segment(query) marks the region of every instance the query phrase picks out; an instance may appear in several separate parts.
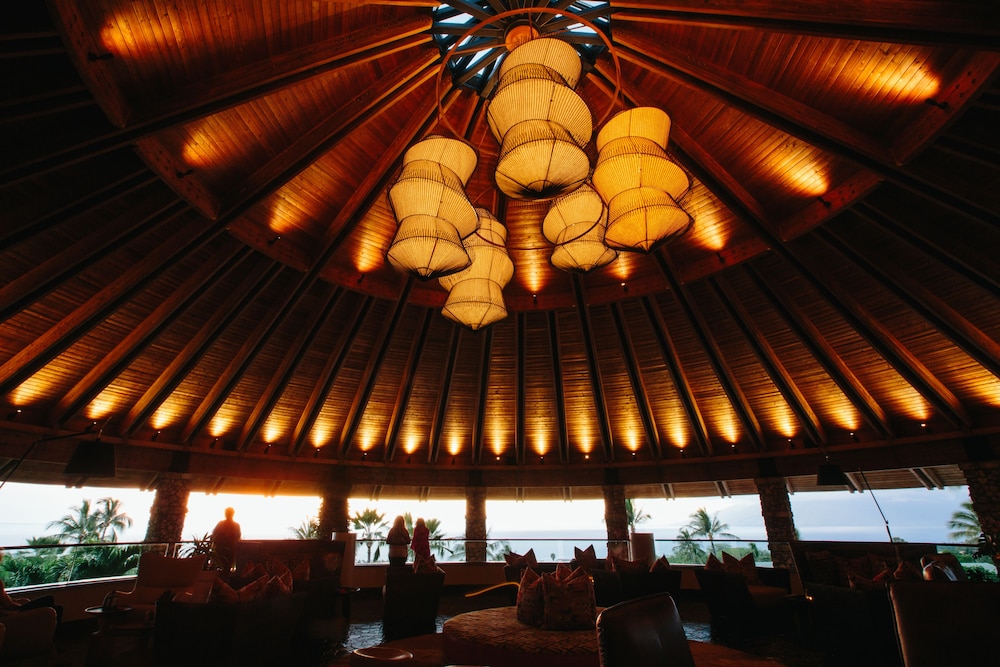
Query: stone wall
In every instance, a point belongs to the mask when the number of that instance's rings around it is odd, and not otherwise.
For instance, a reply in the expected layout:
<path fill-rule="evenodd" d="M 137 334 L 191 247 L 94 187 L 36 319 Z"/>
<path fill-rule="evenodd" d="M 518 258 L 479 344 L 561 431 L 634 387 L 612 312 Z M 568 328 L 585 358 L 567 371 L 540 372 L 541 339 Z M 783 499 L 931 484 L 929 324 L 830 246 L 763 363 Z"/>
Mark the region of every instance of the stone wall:
<path fill-rule="evenodd" d="M 1000 535 L 1000 462 L 995 461 L 961 463 L 960 467 L 964 474 L 968 485 L 969 493 L 973 508 L 978 517 L 983 531 L 990 535 Z"/>
<path fill-rule="evenodd" d="M 486 488 L 479 486 L 471 486 L 466 488 L 466 538 L 471 541 L 465 542 L 466 552 L 465 562 L 486 562 L 487 556 L 487 545 Z"/>
<path fill-rule="evenodd" d="M 165 474 L 159 478 L 155 496 L 150 511 L 150 518 L 148 523 L 145 541 L 161 543 L 178 542 L 182 540 L 182 533 L 187 512 L 187 505 L 190 492 L 190 485 L 188 480 L 181 477 Z"/>
<path fill-rule="evenodd" d="M 769 548 L 774 566 L 795 570 L 795 564 L 789 543 L 796 539 L 794 521 L 785 479 L 779 478 L 758 478 L 754 480 L 758 491 L 762 512 L 769 543 Z"/>

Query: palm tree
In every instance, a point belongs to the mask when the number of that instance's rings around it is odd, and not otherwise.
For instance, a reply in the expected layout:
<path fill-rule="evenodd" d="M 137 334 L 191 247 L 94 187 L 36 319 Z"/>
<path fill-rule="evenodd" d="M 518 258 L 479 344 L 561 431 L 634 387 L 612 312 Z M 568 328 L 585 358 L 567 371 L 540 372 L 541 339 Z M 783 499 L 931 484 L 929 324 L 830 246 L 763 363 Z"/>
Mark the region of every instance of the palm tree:
<path fill-rule="evenodd" d="M 676 539 L 680 541 L 673 549 L 672 555 L 678 562 L 685 563 L 700 563 L 704 561 L 706 554 L 703 548 L 695 541 L 695 537 L 688 528 L 680 528 Z"/>
<path fill-rule="evenodd" d="M 58 528 L 58 537 L 60 542 L 82 544 L 101 541 L 101 521 L 100 510 L 92 510 L 89 499 L 84 499 L 79 506 L 71 507 L 71 514 L 64 515 L 61 519 L 49 523 L 47 528 Z"/>
<path fill-rule="evenodd" d="M 118 499 L 107 497 L 98 500 L 97 521 L 101 542 L 117 542 L 119 531 L 129 528 L 133 525 L 133 519 L 127 514 L 122 511 L 122 502 Z M 111 530 L 111 538 L 107 539 L 107 531 Z"/>
<path fill-rule="evenodd" d="M 714 553 L 714 541 L 716 537 L 720 537 L 728 539 L 739 539 L 738 537 L 728 532 L 729 525 L 720 522 L 717 515 L 711 517 L 703 506 L 690 515 L 691 520 L 686 526 L 693 537 L 704 537 L 708 539 L 710 544 L 710 553 Z"/>
<path fill-rule="evenodd" d="M 368 562 L 373 562 L 373 556 L 372 551 L 373 543 L 380 541 L 384 538 L 384 530 L 389 527 L 385 520 L 385 515 L 379 513 L 375 510 L 371 508 L 367 508 L 362 512 L 356 513 L 351 519 L 353 528 L 361 533 L 360 539 L 366 541 Z M 377 559 L 380 553 L 380 546 L 375 551 L 374 558 Z"/>
<path fill-rule="evenodd" d="M 640 508 L 634 505 L 632 499 L 625 498 L 625 503 L 626 515 L 628 528 L 630 533 L 635 533 L 635 526 L 652 518 L 649 514 L 645 512 Z"/>
<path fill-rule="evenodd" d="M 981 533 L 983 532 L 978 517 L 973 508 L 971 501 L 966 501 L 961 504 L 961 509 L 954 512 L 951 519 L 947 525 L 951 532 L 949 532 L 949 539 L 956 542 L 976 543 Z"/>
<path fill-rule="evenodd" d="M 319 521 L 317 517 L 310 517 L 305 520 L 297 527 L 288 527 L 296 539 L 302 540 L 319 539 L 320 535 Z"/>

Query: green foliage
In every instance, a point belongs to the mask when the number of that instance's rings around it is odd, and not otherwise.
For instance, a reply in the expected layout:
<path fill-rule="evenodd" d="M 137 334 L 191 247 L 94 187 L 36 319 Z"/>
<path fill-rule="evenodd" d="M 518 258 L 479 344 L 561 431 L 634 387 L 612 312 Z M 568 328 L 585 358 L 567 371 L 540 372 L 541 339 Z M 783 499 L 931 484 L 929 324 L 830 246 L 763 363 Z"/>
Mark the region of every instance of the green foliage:
<path fill-rule="evenodd" d="M 650 520 L 652 517 L 640 508 L 634 505 L 632 499 L 627 498 L 625 501 L 626 516 L 628 528 L 630 532 L 634 532 L 637 524 Z"/>
<path fill-rule="evenodd" d="M 320 539 L 320 529 L 318 517 L 310 517 L 305 520 L 297 527 L 288 527 L 296 539 L 305 540 L 316 539 Z"/>
<path fill-rule="evenodd" d="M 949 528 L 949 539 L 956 542 L 975 543 L 979 538 L 982 532 L 979 519 L 974 510 L 971 501 L 961 503 L 961 509 L 954 512 L 951 519 L 946 526 Z"/>
<path fill-rule="evenodd" d="M 668 559 L 673 563 L 698 564 L 704 563 L 707 555 L 703 547 L 699 544 L 689 528 L 684 527 L 679 530 L 677 537 L 679 541 L 675 546 Z"/>
<path fill-rule="evenodd" d="M 715 538 L 733 539 L 740 539 L 735 535 L 728 532 L 728 524 L 723 523 L 718 519 L 718 515 L 710 516 L 703 506 L 690 515 L 690 522 L 684 527 L 689 529 L 691 538 L 707 538 L 709 541 L 709 551 L 716 554 Z"/>
<path fill-rule="evenodd" d="M 71 507 L 71 513 L 65 515 L 60 519 L 49 523 L 47 527 L 59 529 L 56 535 L 60 543 L 69 543 L 84 544 L 117 542 L 118 531 L 133 526 L 133 519 L 122 511 L 121 500 L 105 497 L 97 501 L 96 505 L 92 506 L 90 499 L 83 499 L 80 505 Z"/>
<path fill-rule="evenodd" d="M 353 528 L 360 533 L 359 540 L 366 542 L 367 552 L 367 562 L 372 563 L 380 557 L 381 542 L 384 538 L 388 525 L 385 521 L 385 515 L 372 508 L 367 508 L 363 511 L 355 513 L 351 519 Z M 377 545 L 373 555 L 373 547 L 376 543 Z"/>

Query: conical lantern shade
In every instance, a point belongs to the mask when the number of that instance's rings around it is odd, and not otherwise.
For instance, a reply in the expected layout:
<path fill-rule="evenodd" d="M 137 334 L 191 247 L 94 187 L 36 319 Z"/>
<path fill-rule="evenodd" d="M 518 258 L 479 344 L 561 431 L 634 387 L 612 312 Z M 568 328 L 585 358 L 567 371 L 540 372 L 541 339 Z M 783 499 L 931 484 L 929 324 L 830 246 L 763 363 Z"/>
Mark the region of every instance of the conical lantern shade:
<path fill-rule="evenodd" d="M 502 79 L 490 102 L 487 112 L 487 120 L 492 133 L 499 142 L 503 142 L 511 128 L 524 121 L 545 120 L 562 126 L 582 149 L 589 142 L 593 132 L 593 117 L 584 100 L 575 92 L 564 84 L 555 72 L 539 65 L 522 65 Z"/>
<path fill-rule="evenodd" d="M 486 209 L 476 209 L 480 223 L 476 232 L 463 240 L 471 260 L 469 267 L 459 273 L 440 279 L 440 284 L 450 291 L 442 312 L 445 316 L 476 331 L 505 317 L 507 313 L 501 290 L 512 278 L 514 268 L 505 248 L 506 228 Z"/>
<path fill-rule="evenodd" d="M 625 250 L 637 250 L 647 252 L 670 239 L 682 234 L 689 229 L 693 221 L 690 215 L 679 206 L 666 192 L 653 188 L 634 188 L 618 195 L 609 203 L 609 219 L 604 241 L 610 247 Z"/>
<path fill-rule="evenodd" d="M 508 132 L 503 142 L 495 173 L 497 187 L 508 196 L 517 199 L 548 199 L 574 190 L 586 180 L 590 167 L 587 155 L 560 126 L 543 121 L 526 121 L 517 125 Z"/>
<path fill-rule="evenodd" d="M 671 122 L 669 116 L 663 110 L 653 107 L 638 107 L 620 112 L 610 119 L 600 131 L 596 139 L 596 147 L 599 152 L 611 141 L 627 137 L 642 138 L 652 141 L 663 150 L 667 148 Z"/>
<path fill-rule="evenodd" d="M 618 256 L 617 251 L 607 247 L 604 243 L 608 209 L 596 191 L 586 183 L 576 190 L 553 201 L 543 223 L 543 235 L 556 246 L 550 258 L 551 265 L 561 270 L 587 272 L 611 262 Z"/>
<path fill-rule="evenodd" d="M 664 191 L 676 200 L 681 199 L 690 188 L 690 180 L 685 171 L 668 157 L 665 151 L 652 141 L 644 138 L 625 137 L 607 143 L 599 154 L 593 176 L 594 186 L 606 201 L 629 189 L 643 187 L 655 187 Z"/>
<path fill-rule="evenodd" d="M 465 194 L 460 177 L 447 167 L 429 160 L 414 160 L 404 165 L 399 177 L 389 190 L 389 199 L 397 221 L 416 215 L 430 216 L 446 220 L 456 227 L 461 239 L 475 230 L 477 224 L 475 210 Z"/>
<path fill-rule="evenodd" d="M 459 179 L 464 188 L 476 167 L 478 159 L 474 148 L 466 142 L 438 135 L 432 135 L 409 148 L 404 155 L 402 162 L 404 166 L 416 161 L 425 160 L 437 163 L 453 172 Z"/>
<path fill-rule="evenodd" d="M 400 222 L 393 241 L 386 254 L 387 259 L 394 267 L 408 271 L 422 279 L 436 278 L 462 270 L 470 264 L 470 258 L 455 227 L 447 221 L 433 216 L 421 215 L 414 215 L 405 218 Z"/>
<path fill-rule="evenodd" d="M 510 52 L 505 58 L 499 70 L 499 75 L 501 79 L 512 70 L 523 64 L 529 63 L 540 64 L 556 72 L 570 88 L 575 88 L 582 72 L 582 65 L 579 55 L 572 46 L 561 40 L 553 38 L 539 38 L 525 42 Z"/>

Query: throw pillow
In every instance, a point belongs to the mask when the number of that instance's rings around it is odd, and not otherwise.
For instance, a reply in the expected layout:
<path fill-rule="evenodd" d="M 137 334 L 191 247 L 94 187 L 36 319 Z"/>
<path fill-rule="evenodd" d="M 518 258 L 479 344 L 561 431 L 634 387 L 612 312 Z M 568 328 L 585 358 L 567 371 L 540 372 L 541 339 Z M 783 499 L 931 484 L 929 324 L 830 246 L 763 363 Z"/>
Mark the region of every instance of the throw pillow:
<path fill-rule="evenodd" d="M 523 555 L 511 552 L 504 555 L 507 566 L 518 567 L 533 567 L 537 566 L 537 561 L 533 549 L 530 549 Z"/>
<path fill-rule="evenodd" d="M 586 549 L 582 550 L 574 546 L 574 559 L 577 565 L 589 570 L 599 569 L 603 569 L 603 565 L 599 560 L 596 555 L 595 549 L 593 545 L 589 545 Z"/>
<path fill-rule="evenodd" d="M 266 585 L 263 595 L 268 597 L 278 595 L 291 594 L 293 585 L 291 578 L 290 572 L 282 575 L 271 576 Z"/>
<path fill-rule="evenodd" d="M 710 553 L 708 557 L 704 566 L 704 569 L 710 571 L 725 571 L 722 562 L 713 554 L 715 553 Z"/>
<path fill-rule="evenodd" d="M 922 581 L 923 579 L 922 571 L 914 564 L 908 561 L 901 561 L 893 572 L 893 579 L 900 581 Z"/>
<path fill-rule="evenodd" d="M 310 561 L 304 558 L 298 562 L 292 571 L 293 580 L 304 581 L 310 579 Z"/>
<path fill-rule="evenodd" d="M 238 578 L 245 580 L 255 580 L 262 576 L 268 574 L 264 566 L 256 562 L 247 562 L 243 567 L 238 574 Z"/>
<path fill-rule="evenodd" d="M 230 604 L 235 604 L 239 602 L 239 597 L 237 592 L 225 581 L 221 577 L 216 576 L 211 590 L 210 601 L 219 603 Z"/>
<path fill-rule="evenodd" d="M 743 576 L 747 584 L 754 585 L 758 585 L 762 583 L 757 572 L 753 554 L 749 553 L 739 559 L 732 556 L 726 552 L 723 552 L 723 568 L 727 571 L 736 573 Z"/>
<path fill-rule="evenodd" d="M 519 586 L 516 601 L 516 617 L 518 621 L 532 627 L 541 627 L 544 617 L 544 600 L 541 577 L 532 569 L 526 568 L 523 573 Z"/>
<path fill-rule="evenodd" d="M 560 566 L 555 573 L 543 573 L 542 578 L 542 589 L 544 601 L 543 620 L 541 628 L 547 630 L 561 630 L 594 629 L 596 619 L 596 607 L 593 583 L 585 570 L 581 566 L 569 573 L 568 568 Z"/>
<path fill-rule="evenodd" d="M 668 560 L 665 556 L 660 556 L 652 565 L 650 568 L 650 572 L 654 572 L 670 570 L 671 566 Z"/>
<path fill-rule="evenodd" d="M 611 555 L 610 558 L 613 572 L 632 574 L 643 574 L 650 571 L 646 560 L 639 560 L 633 561 Z"/>
<path fill-rule="evenodd" d="M 266 571 L 273 576 L 280 576 L 285 573 L 290 573 L 290 571 L 286 564 L 277 558 L 271 557 L 268 560 L 265 566 Z"/>
<path fill-rule="evenodd" d="M 413 569 L 415 573 L 433 573 L 438 571 L 438 566 L 437 568 L 435 557 L 432 555 L 426 558 L 419 556 L 415 556 Z"/>
<path fill-rule="evenodd" d="M 245 585 L 236 592 L 240 603 L 246 603 L 257 599 L 263 596 L 267 588 L 270 577 L 265 572 L 265 574 Z"/>

